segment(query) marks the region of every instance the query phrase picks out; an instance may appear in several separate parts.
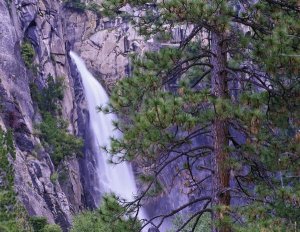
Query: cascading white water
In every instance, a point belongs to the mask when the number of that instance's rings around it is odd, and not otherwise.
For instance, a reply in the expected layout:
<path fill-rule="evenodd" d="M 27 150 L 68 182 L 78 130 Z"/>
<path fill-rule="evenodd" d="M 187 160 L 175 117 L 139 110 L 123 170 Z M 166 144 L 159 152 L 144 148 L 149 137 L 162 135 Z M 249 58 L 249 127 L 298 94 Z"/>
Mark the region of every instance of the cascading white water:
<path fill-rule="evenodd" d="M 74 61 L 81 76 L 88 105 L 90 117 L 90 127 L 91 131 L 94 135 L 94 144 L 99 147 L 99 153 L 97 158 L 98 164 L 98 172 L 101 188 L 105 194 L 112 192 L 116 194 L 120 197 L 129 201 L 133 199 L 133 195 L 137 193 L 137 189 L 132 169 L 130 164 L 124 162 L 117 165 L 108 164 L 109 157 L 105 152 L 101 152 L 100 147 L 106 146 L 110 147 L 110 137 L 117 136 L 112 123 L 117 118 L 111 114 L 105 114 L 97 110 L 97 106 L 105 105 L 109 102 L 109 98 L 104 89 L 88 70 L 85 65 L 84 61 L 73 52 L 71 50 L 70 55 L 73 61 Z M 143 218 L 141 214 L 138 217 Z"/>

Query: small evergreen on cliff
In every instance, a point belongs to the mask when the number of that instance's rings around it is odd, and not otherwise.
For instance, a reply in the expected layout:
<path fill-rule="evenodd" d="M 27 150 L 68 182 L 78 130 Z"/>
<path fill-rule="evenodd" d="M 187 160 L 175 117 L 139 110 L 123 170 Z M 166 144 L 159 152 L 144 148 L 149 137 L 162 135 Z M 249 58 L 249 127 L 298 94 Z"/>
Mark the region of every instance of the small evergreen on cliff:
<path fill-rule="evenodd" d="M 51 156 L 53 163 L 57 166 L 64 160 L 69 157 L 76 155 L 81 154 L 81 150 L 83 146 L 83 143 L 81 139 L 69 133 L 68 132 L 68 123 L 61 118 L 61 102 L 63 98 L 64 94 L 64 84 L 62 78 L 59 78 L 55 81 L 53 77 L 49 73 L 47 80 L 47 86 L 43 90 L 39 90 L 36 84 L 32 83 L 31 86 L 31 95 L 33 100 L 38 107 L 42 117 L 42 122 L 37 126 L 38 134 L 42 140 L 44 146 Z"/>
<path fill-rule="evenodd" d="M 17 196 L 14 189 L 14 170 L 12 162 L 15 157 L 15 151 L 13 139 L 11 131 L 4 132 L 0 126 L 0 232 L 25 232 L 30 231 L 30 226 L 27 221 L 28 217 L 24 209 L 18 201 Z"/>
<path fill-rule="evenodd" d="M 119 161 L 134 160 L 146 171 L 142 177 L 144 188 L 135 201 L 127 204 L 139 208 L 144 204 L 145 200 L 160 194 L 171 186 L 162 186 L 160 182 L 165 169 L 178 162 L 177 170 L 173 178 L 182 181 L 183 176 L 187 179 L 185 188 L 189 189 L 188 196 L 193 196 L 189 203 L 179 207 L 171 212 L 151 218 L 143 226 L 151 224 L 158 227 L 167 219 L 189 207 L 193 207 L 193 214 L 184 221 L 178 230 L 182 230 L 193 221 L 197 224 L 205 213 L 210 213 L 213 220 L 212 231 L 295 231 L 299 229 L 300 208 L 299 105 L 300 30 L 299 17 L 300 10 L 298 1 L 266 0 L 253 2 L 238 0 L 223 1 L 217 0 L 174 0 L 164 1 L 108 0 L 103 4 L 109 14 L 120 13 L 119 9 L 128 3 L 138 13 L 131 15 L 125 13 L 132 21 L 141 34 L 169 43 L 171 31 L 177 27 L 185 33 L 179 46 L 167 46 L 156 52 L 147 52 L 144 57 L 134 57 L 133 62 L 134 72 L 132 77 L 119 81 L 111 96 L 111 103 L 106 111 L 117 113 L 124 120 L 114 125 L 124 134 L 121 139 L 112 139 L 112 148 L 108 151 L 113 155 L 123 154 Z"/>

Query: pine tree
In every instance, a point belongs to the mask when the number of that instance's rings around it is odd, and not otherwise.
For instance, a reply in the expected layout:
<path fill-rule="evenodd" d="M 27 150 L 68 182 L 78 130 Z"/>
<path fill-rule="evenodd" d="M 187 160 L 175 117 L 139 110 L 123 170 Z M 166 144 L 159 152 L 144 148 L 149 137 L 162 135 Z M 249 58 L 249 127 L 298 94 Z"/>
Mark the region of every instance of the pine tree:
<path fill-rule="evenodd" d="M 98 210 L 94 211 L 87 211 L 82 213 L 78 215 L 74 218 L 73 226 L 70 232 L 134 232 L 139 231 L 140 226 L 132 216 L 126 212 L 124 210 L 118 202 L 117 196 L 110 195 L 103 197 L 103 201 L 101 206 Z"/>
<path fill-rule="evenodd" d="M 10 130 L 6 132 L 0 127 L 0 231 L 7 232 L 21 232 L 30 231 L 31 227 L 28 222 L 28 216 L 22 204 L 18 201 L 17 196 L 14 189 L 14 174 L 13 161 L 16 155 L 15 150 L 13 138 L 13 134 Z"/>
<path fill-rule="evenodd" d="M 119 161 L 134 160 L 149 171 L 142 176 L 146 186 L 133 204 L 139 207 L 145 199 L 160 193 L 166 186 L 161 187 L 160 180 L 165 168 L 180 160 L 185 160 L 184 165 L 178 168 L 176 177 L 185 171 L 190 176 L 190 187 L 198 197 L 168 214 L 149 219 L 149 223 L 156 218 L 157 227 L 167 218 L 192 205 L 198 205 L 198 210 L 184 223 L 182 228 L 191 221 L 207 212 L 211 212 L 213 221 L 212 230 L 225 232 L 234 230 L 241 231 L 256 231 L 297 230 L 300 209 L 299 160 L 299 102 L 300 28 L 299 19 L 300 7 L 298 1 L 270 0 L 255 1 L 239 0 L 172 0 L 164 1 L 108 0 L 103 4 L 108 14 L 116 12 L 128 3 L 138 14 L 131 15 L 125 13 L 142 35 L 166 42 L 170 41 L 172 29 L 176 27 L 186 28 L 186 34 L 178 47 L 172 46 L 163 47 L 157 52 L 147 52 L 144 57 L 133 57 L 134 72 L 132 77 L 119 81 L 112 94 L 110 106 L 105 111 L 117 113 L 123 120 L 114 124 L 123 134 L 123 138 L 112 140 L 111 154 L 119 157 Z M 208 143 L 195 143 L 196 138 L 207 139 Z M 232 204 L 238 198 L 238 203 Z"/>

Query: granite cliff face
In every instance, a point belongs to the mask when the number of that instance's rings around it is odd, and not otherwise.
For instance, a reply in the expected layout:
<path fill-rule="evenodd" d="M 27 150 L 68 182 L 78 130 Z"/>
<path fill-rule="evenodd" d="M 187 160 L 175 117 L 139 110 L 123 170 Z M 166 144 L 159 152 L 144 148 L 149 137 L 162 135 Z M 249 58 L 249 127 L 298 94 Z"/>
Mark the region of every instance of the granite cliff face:
<path fill-rule="evenodd" d="M 98 178 L 95 171 L 96 161 L 93 155 L 93 149 L 97 149 L 90 144 L 89 121 L 89 116 L 81 82 L 78 72 L 67 53 L 72 50 L 79 54 L 85 61 L 90 71 L 104 84 L 105 88 L 109 91 L 118 79 L 130 75 L 131 69 L 127 53 L 134 52 L 141 54 L 150 49 L 156 49 L 159 45 L 152 42 L 144 42 L 129 24 L 120 17 L 113 20 L 102 17 L 90 11 L 81 12 L 66 8 L 60 0 L 0 0 L 0 81 L 0 125 L 4 130 L 13 129 L 16 148 L 16 157 L 14 161 L 15 177 L 15 189 L 19 198 L 30 215 L 46 216 L 50 223 L 58 223 L 66 230 L 71 225 L 73 215 L 84 209 L 96 207 L 99 203 Z M 69 133 L 76 135 L 84 139 L 84 157 L 68 159 L 55 168 L 49 155 L 43 147 L 35 131 L 35 126 L 42 120 L 36 104 L 32 99 L 29 84 L 34 83 L 42 90 L 47 84 L 47 77 L 50 73 L 54 78 L 63 77 L 65 86 L 64 97 L 61 103 L 62 110 L 62 117 L 69 122 Z M 26 67 L 21 55 L 21 46 L 26 40 L 33 46 L 35 55 L 31 68 Z M 64 179 L 53 180 L 52 175 L 56 172 L 63 175 Z M 180 29 L 174 31 L 175 39 L 180 41 Z"/>
<path fill-rule="evenodd" d="M 65 19 L 66 37 L 70 44 L 70 48 L 80 55 L 85 62 L 91 72 L 104 84 L 108 91 L 112 88 L 116 81 L 121 78 L 130 75 L 130 66 L 128 62 L 128 52 L 135 51 L 142 53 L 147 46 L 130 25 L 120 17 L 112 20 L 104 17 L 99 16 L 89 11 L 83 13 L 67 10 L 65 15 Z"/>
<path fill-rule="evenodd" d="M 0 41 L 0 73 L 1 81 L 0 85 L 1 97 L 1 115 L 0 119 L 2 128 L 13 129 L 16 147 L 16 158 L 14 162 L 15 176 L 15 188 L 18 195 L 30 215 L 38 215 L 47 217 L 50 223 L 59 223 L 66 229 L 71 223 L 71 215 L 84 206 L 82 198 L 82 187 L 80 179 L 79 164 L 76 158 L 62 165 L 67 172 L 66 185 L 50 179 L 55 170 L 49 155 L 41 145 L 39 138 L 35 135 L 34 128 L 36 124 L 40 122 L 41 118 L 31 98 L 29 83 L 36 82 L 42 88 L 46 83 L 46 79 L 49 73 L 55 78 L 60 76 L 64 78 L 66 85 L 62 106 L 63 117 L 70 122 L 70 132 L 75 134 L 78 126 L 75 122 L 76 116 L 73 86 L 69 73 L 69 68 L 65 54 L 65 49 L 62 24 L 60 18 L 60 1 L 47 0 L 43 1 L 31 0 L 9 2 L 1 0 L 0 5 L 1 30 Z M 21 45 L 26 39 L 33 45 L 35 52 L 34 66 L 35 70 L 31 70 L 25 66 L 20 53 Z M 63 169 L 59 166 L 58 171 Z"/>

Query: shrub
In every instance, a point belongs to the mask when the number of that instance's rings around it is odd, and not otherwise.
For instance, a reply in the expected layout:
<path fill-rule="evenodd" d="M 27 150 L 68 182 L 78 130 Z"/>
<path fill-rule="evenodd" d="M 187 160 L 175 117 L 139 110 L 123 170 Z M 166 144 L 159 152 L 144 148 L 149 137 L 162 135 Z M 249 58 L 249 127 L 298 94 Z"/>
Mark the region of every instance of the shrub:
<path fill-rule="evenodd" d="M 42 232 L 62 232 L 62 230 L 60 226 L 56 224 L 49 224 L 45 226 L 42 230 Z"/>
<path fill-rule="evenodd" d="M 7 226 L 3 225 L 0 225 L 0 231 L 3 232 L 10 232 L 10 230 Z"/>
<path fill-rule="evenodd" d="M 78 215 L 74 218 L 73 225 L 71 232 L 135 232 L 140 231 L 140 224 L 135 222 L 130 214 L 124 213 L 124 210 L 117 200 L 114 196 L 106 196 L 103 198 L 103 202 L 99 210 L 93 211 L 88 211 Z"/>
<path fill-rule="evenodd" d="M 55 165 L 58 165 L 65 157 L 74 155 L 75 154 L 80 154 L 83 144 L 82 140 L 68 133 L 67 129 L 68 125 L 66 121 L 57 118 L 56 116 L 60 108 L 59 102 L 63 99 L 64 93 L 64 86 L 63 79 L 59 78 L 55 81 L 53 77 L 49 73 L 47 80 L 47 85 L 41 92 L 36 84 L 31 84 L 31 96 L 34 102 L 36 102 L 41 113 L 43 119 L 42 123 L 37 126 L 40 132 L 40 137 L 44 146 L 51 156 L 52 160 Z"/>
<path fill-rule="evenodd" d="M 86 5 L 79 0 L 65 0 L 64 3 L 65 3 L 65 7 L 66 7 L 76 10 L 80 12 L 84 12 L 86 8 Z"/>
<path fill-rule="evenodd" d="M 58 177 L 58 181 L 62 184 L 67 181 L 69 176 L 68 170 L 65 166 L 62 170 L 60 170 Z"/>
<path fill-rule="evenodd" d="M 86 7 L 86 9 L 91 11 L 95 13 L 95 14 L 99 16 L 101 15 L 100 6 L 98 4 L 94 3 L 89 3 Z"/>
<path fill-rule="evenodd" d="M 32 224 L 33 230 L 35 232 L 62 232 L 62 230 L 60 226 L 56 224 L 48 224 L 47 219 L 45 217 L 35 216 L 29 219 L 31 226 Z"/>
<path fill-rule="evenodd" d="M 13 138 L 13 133 L 10 131 L 4 132 L 0 126 L 0 232 L 21 232 L 28 231 L 27 215 L 23 207 L 22 208 L 17 199 L 16 194 L 14 190 L 14 171 L 12 163 L 10 161 L 9 157 L 15 158 L 15 154 Z"/>
<path fill-rule="evenodd" d="M 32 225 L 34 232 L 42 232 L 44 227 L 47 225 L 47 219 L 44 217 L 36 216 L 34 216 L 29 219 L 31 225 Z"/>
<path fill-rule="evenodd" d="M 73 225 L 71 232 L 109 232 L 107 229 L 107 228 L 108 227 L 101 223 L 96 212 L 86 212 L 82 213 L 74 218 Z"/>
<path fill-rule="evenodd" d="M 63 120 L 59 120 L 55 118 L 55 117 L 48 113 L 44 113 L 43 122 L 39 126 L 40 131 L 42 140 L 45 146 L 50 154 L 54 164 L 58 165 L 65 157 L 74 155 L 75 154 L 81 153 L 81 149 L 83 145 L 82 140 L 72 135 L 67 132 L 67 123 Z"/>
<path fill-rule="evenodd" d="M 51 182 L 54 183 L 57 181 L 59 176 L 57 172 L 54 172 L 50 177 Z"/>
<path fill-rule="evenodd" d="M 65 89 L 64 83 L 62 78 L 57 78 L 56 82 L 50 73 L 47 78 L 47 87 L 44 88 L 43 91 L 39 90 L 36 84 L 32 83 L 30 86 L 31 92 L 31 96 L 34 102 L 36 102 L 42 114 L 46 112 L 50 112 L 52 115 L 56 114 L 59 108 L 59 101 L 63 100 L 64 94 L 64 87 Z"/>
<path fill-rule="evenodd" d="M 198 232 L 210 232 L 211 230 L 211 217 L 209 213 L 204 213 L 197 221 L 197 217 L 193 219 L 183 228 L 179 231 L 185 232 L 189 232 L 191 231 Z M 190 215 L 180 216 L 178 215 L 173 221 L 173 225 L 171 230 L 167 231 L 169 232 L 173 232 L 178 231 L 181 227 L 181 226 L 190 218 L 186 216 L 192 216 Z M 195 227 L 193 231 L 193 229 L 194 225 Z M 196 227 L 195 225 L 196 223 Z"/>
<path fill-rule="evenodd" d="M 100 6 L 96 3 L 93 2 L 85 4 L 86 3 L 83 3 L 79 0 L 65 0 L 64 2 L 65 7 L 75 10 L 79 12 L 84 12 L 85 10 L 89 10 L 93 12 L 99 16 L 100 16 Z"/>
<path fill-rule="evenodd" d="M 35 51 L 33 47 L 30 42 L 26 41 L 22 43 L 21 48 L 21 55 L 25 64 L 27 68 L 33 69 L 33 60 L 35 55 Z"/>

